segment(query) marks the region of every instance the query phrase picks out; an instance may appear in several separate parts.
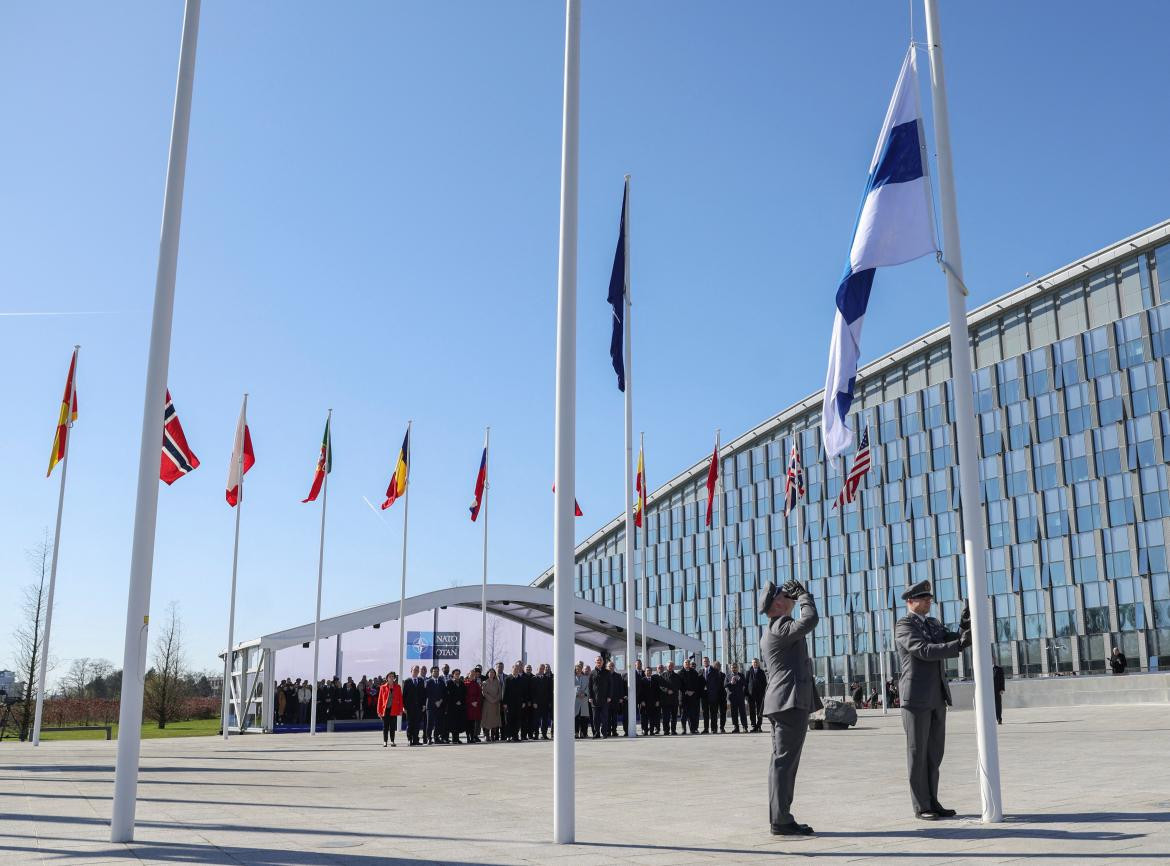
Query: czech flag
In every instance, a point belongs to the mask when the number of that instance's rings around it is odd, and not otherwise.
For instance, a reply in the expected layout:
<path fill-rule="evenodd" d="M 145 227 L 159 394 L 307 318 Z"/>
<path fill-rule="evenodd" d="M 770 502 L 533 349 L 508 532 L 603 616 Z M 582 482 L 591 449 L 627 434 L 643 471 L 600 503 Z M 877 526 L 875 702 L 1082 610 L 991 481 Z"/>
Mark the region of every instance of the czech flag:
<path fill-rule="evenodd" d="M 386 499 L 381 506 L 382 511 L 388 509 L 401 497 L 405 494 L 407 488 L 409 476 L 409 439 L 410 431 L 408 426 L 398 457 L 395 469 L 386 492 Z"/>
<path fill-rule="evenodd" d="M 485 444 L 482 454 L 474 489 L 474 497 L 473 502 L 469 508 L 471 521 L 476 522 L 482 503 L 486 484 L 487 468 L 487 448 Z"/>
<path fill-rule="evenodd" d="M 56 429 L 52 451 L 46 477 L 50 475 L 57 464 L 64 458 L 66 451 L 66 442 L 69 429 L 78 417 L 78 406 L 75 379 L 75 374 L 78 350 L 75 348 L 68 371 L 63 398 L 60 406 L 58 424 Z"/>

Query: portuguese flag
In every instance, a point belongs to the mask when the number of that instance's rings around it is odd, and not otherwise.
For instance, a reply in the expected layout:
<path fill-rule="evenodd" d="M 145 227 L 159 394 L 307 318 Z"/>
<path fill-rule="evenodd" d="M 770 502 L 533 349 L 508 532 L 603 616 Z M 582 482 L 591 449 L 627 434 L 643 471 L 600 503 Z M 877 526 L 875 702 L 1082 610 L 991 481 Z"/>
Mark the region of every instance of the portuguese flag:
<path fill-rule="evenodd" d="M 326 475 L 331 472 L 331 450 L 330 419 L 327 418 L 322 441 L 320 455 L 317 462 L 311 488 L 306 499 L 301 500 L 305 503 L 315 501 L 321 491 Z"/>

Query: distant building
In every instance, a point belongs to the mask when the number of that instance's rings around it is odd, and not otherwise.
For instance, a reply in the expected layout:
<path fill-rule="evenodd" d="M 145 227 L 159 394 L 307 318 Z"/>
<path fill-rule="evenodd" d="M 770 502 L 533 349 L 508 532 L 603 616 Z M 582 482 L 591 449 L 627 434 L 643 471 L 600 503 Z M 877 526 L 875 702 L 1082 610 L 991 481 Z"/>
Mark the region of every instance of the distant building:
<path fill-rule="evenodd" d="M 1120 647 L 1135 669 L 1170 668 L 1170 476 L 1170 410 L 1170 221 L 1166 221 L 1060 268 L 968 313 L 985 528 L 987 585 L 992 608 L 994 657 L 1011 676 L 1104 671 L 1111 647 Z M 782 583 L 796 571 L 816 597 L 822 618 L 811 639 L 816 673 L 834 683 L 878 679 L 880 652 L 893 672 L 892 626 L 905 607 L 899 597 L 907 584 L 932 579 L 941 620 L 954 627 L 966 597 L 948 331 L 943 325 L 860 369 L 850 425 L 856 430 L 869 418 L 874 466 L 864 483 L 863 501 L 834 509 L 842 483 L 842 461 L 825 460 L 820 435 L 821 392 L 812 394 L 726 444 L 721 453 L 727 503 L 710 531 L 704 525 L 708 457 L 684 469 L 648 497 L 646 538 L 639 531 L 634 559 L 638 590 L 647 589 L 647 620 L 703 640 L 712 656 L 743 661 L 759 654 L 755 591 L 768 580 Z M 624 519 L 619 515 L 577 546 L 575 594 L 612 608 L 625 608 Z M 802 502 L 804 538 L 797 538 L 797 515 L 783 516 L 786 461 L 794 440 L 801 451 L 808 494 Z M 776 373 L 774 351 L 736 347 L 740 352 L 726 374 L 766 381 Z M 724 523 L 730 648 L 721 638 L 719 524 Z M 887 283 L 881 291 L 887 304 L 918 303 Z M 950 676 L 970 675 L 969 657 L 947 660 Z M 941 278 L 932 302 L 942 318 L 946 304 Z M 534 581 L 538 587 L 552 586 L 551 568 Z"/>

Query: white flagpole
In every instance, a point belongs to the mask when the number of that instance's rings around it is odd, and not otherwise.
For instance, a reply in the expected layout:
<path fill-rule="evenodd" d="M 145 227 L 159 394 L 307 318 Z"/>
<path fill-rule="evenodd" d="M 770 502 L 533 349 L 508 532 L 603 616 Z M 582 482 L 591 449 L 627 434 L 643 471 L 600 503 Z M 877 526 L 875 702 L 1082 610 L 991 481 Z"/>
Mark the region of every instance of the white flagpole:
<path fill-rule="evenodd" d="M 482 507 L 483 515 L 483 556 L 481 590 L 481 661 L 484 666 L 485 672 L 495 661 L 487 658 L 487 616 L 486 593 L 488 566 L 488 493 L 490 485 L 490 474 L 488 470 L 490 462 L 489 444 L 490 438 L 490 426 L 485 428 L 484 451 L 484 482 Z"/>
<path fill-rule="evenodd" d="M 642 661 L 648 673 L 649 670 L 647 625 L 647 606 L 648 584 L 646 576 L 645 558 L 646 546 L 646 533 L 648 522 L 647 508 L 644 504 L 641 511 L 643 548 L 643 559 L 641 571 L 642 594 L 641 607 L 642 632 L 641 639 Z M 639 502 L 644 502 L 649 498 L 645 492 L 647 484 L 644 457 L 644 431 L 640 435 L 640 444 L 639 451 L 642 474 L 641 482 L 643 486 L 643 493 L 639 495 Z"/>
<path fill-rule="evenodd" d="M 876 549 L 874 544 L 875 528 L 868 525 L 865 503 L 865 489 L 862 489 L 860 502 L 861 512 L 860 516 L 863 531 L 867 533 L 870 568 L 879 575 L 880 594 L 878 639 L 879 669 L 881 681 L 880 692 L 883 715 L 888 715 L 887 668 L 885 637 L 885 613 L 888 597 L 885 570 L 878 567 L 876 559 Z M 877 452 L 877 438 L 875 434 L 869 437 L 872 470 Z M 870 494 L 870 513 L 873 512 L 876 489 L 866 485 Z M 866 430 L 871 426 L 867 415 Z"/>
<path fill-rule="evenodd" d="M 962 259 L 951 151 L 949 122 L 938 10 L 935 0 L 925 0 L 939 183 L 939 193 L 950 323 L 952 382 L 956 413 L 957 448 L 968 595 L 971 610 L 972 654 L 975 679 L 975 710 L 982 817 L 984 823 L 997 823 L 1003 820 L 990 648 L 992 636 L 985 572 L 984 517 L 979 497 L 978 454 L 971 380 L 972 370 L 962 270 Z"/>
<path fill-rule="evenodd" d="M 244 473 L 243 465 L 244 441 L 242 437 L 239 443 L 240 450 L 237 463 L 238 478 L 238 490 L 236 506 L 235 525 L 229 610 L 228 638 L 225 656 L 225 673 L 223 685 L 222 718 L 222 735 L 224 740 L 229 739 L 229 720 L 231 707 L 230 698 L 230 686 L 233 667 L 234 625 L 237 584 L 238 551 L 240 524 L 243 499 Z M 244 393 L 241 414 L 242 431 L 246 431 L 246 410 L 248 394 Z M 241 437 L 247 434 L 241 432 Z"/>
<path fill-rule="evenodd" d="M 727 519 L 726 490 L 723 467 L 720 452 L 721 446 L 720 435 L 721 431 L 717 428 L 716 435 L 716 458 L 719 462 L 718 478 L 721 508 L 719 540 L 720 556 L 720 614 L 722 647 L 724 658 L 728 658 L 727 585 L 726 541 L 725 534 Z M 712 656 L 719 655 L 713 651 Z"/>
<path fill-rule="evenodd" d="M 407 568 L 408 516 L 410 487 L 410 477 L 414 461 L 413 457 L 414 449 L 409 439 L 413 421 L 408 421 L 406 440 L 408 444 L 409 452 L 407 456 L 406 485 L 403 507 L 403 531 L 399 618 L 400 625 L 399 662 L 398 668 L 400 678 L 404 668 L 406 649 L 406 631 L 405 608 Z"/>
<path fill-rule="evenodd" d="M 575 841 L 575 778 L 574 729 L 570 721 L 574 716 L 573 652 L 575 635 L 574 556 L 576 333 L 580 31 L 580 0 L 566 0 L 566 13 L 560 226 L 559 239 L 555 420 L 554 573 L 554 657 L 555 661 L 553 842 L 566 845 Z"/>
<path fill-rule="evenodd" d="M 636 680 L 634 676 L 636 584 L 634 574 L 634 546 L 633 498 L 634 494 L 632 438 L 632 367 L 631 310 L 629 194 L 630 186 L 630 174 L 625 176 L 623 226 L 624 265 L 623 284 L 624 306 L 623 324 L 625 389 L 624 394 L 625 495 L 626 637 L 627 710 L 627 737 L 636 738 L 636 726 L 633 721 L 636 710 Z"/>
<path fill-rule="evenodd" d="M 319 629 L 321 610 L 323 579 L 323 566 L 328 479 L 331 462 L 332 441 L 331 420 L 332 408 L 328 410 L 326 428 L 329 432 L 326 444 L 324 467 L 326 471 L 323 480 L 319 548 L 319 562 L 313 640 L 313 671 L 310 716 L 310 736 L 316 736 L 317 705 L 318 707 L 317 693 L 319 674 Z"/>
<path fill-rule="evenodd" d="M 47 685 L 47 665 L 49 653 L 61 527 L 70 441 L 72 437 L 74 397 L 76 393 L 78 345 L 75 345 L 74 357 L 71 365 L 72 373 L 66 411 L 66 433 L 62 456 L 58 506 L 54 536 L 43 640 L 41 644 L 32 741 L 33 746 L 39 746 L 43 711 L 43 703 Z"/>
<path fill-rule="evenodd" d="M 176 274 L 189 127 L 201 0 L 186 0 L 169 156 L 147 368 L 128 597 L 117 753 L 111 824 L 111 842 L 130 842 L 133 837 L 140 752 L 143 695 L 159 480 L 159 460 L 168 373 Z"/>

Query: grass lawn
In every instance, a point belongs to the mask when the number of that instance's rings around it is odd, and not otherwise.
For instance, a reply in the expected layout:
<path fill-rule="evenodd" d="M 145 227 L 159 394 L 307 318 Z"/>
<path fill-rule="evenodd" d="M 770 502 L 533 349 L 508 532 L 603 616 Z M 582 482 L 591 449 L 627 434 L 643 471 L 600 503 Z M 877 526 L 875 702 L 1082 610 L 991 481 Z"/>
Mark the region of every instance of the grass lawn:
<path fill-rule="evenodd" d="M 150 722 L 143 724 L 141 733 L 142 739 L 216 735 L 220 730 L 219 718 L 178 722 L 170 722 L 165 729 L 159 729 L 156 723 Z M 104 739 L 105 731 L 80 731 L 55 731 L 42 733 L 42 741 L 94 739 Z M 116 740 L 118 733 L 118 724 L 114 723 L 111 731 Z M 14 738 L 10 739 L 7 732 L 3 743 L 18 742 Z"/>

